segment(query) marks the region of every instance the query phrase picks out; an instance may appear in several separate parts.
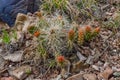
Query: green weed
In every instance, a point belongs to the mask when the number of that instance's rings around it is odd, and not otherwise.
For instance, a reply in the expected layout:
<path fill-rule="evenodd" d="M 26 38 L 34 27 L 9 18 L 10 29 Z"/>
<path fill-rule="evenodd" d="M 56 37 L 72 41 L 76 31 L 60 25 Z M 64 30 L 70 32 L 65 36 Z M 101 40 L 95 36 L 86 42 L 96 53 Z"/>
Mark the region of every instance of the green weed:
<path fill-rule="evenodd" d="M 67 1 L 68 0 L 44 0 L 43 3 L 42 8 L 43 10 L 49 12 L 47 13 L 51 13 L 53 11 L 59 10 L 63 10 L 63 12 L 66 8 L 67 3 L 66 5 Z"/>
<path fill-rule="evenodd" d="M 107 20 L 109 21 L 106 21 L 102 22 L 103 27 L 106 28 L 110 29 L 115 33 L 118 27 L 119 29 L 120 25 L 120 12 L 116 12 L 115 15 L 116 16 L 109 19 Z"/>
<path fill-rule="evenodd" d="M 3 30 L 3 36 L 2 37 L 3 43 L 8 44 L 9 44 L 11 40 L 10 41 L 10 37 L 7 31 Z"/>

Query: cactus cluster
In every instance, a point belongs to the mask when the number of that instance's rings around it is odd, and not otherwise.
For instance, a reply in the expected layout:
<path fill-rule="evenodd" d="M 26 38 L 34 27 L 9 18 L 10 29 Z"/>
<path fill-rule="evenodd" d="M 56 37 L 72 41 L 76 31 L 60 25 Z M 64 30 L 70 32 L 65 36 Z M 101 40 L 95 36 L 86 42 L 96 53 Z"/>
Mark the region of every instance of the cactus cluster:
<path fill-rule="evenodd" d="M 75 32 L 74 30 L 70 30 L 68 33 L 68 37 L 69 35 L 68 40 L 69 40 L 73 42 L 77 42 L 78 45 L 83 45 L 85 41 L 86 42 L 87 42 L 91 40 L 98 35 L 100 31 L 100 27 L 95 28 L 91 28 L 93 27 L 86 25 L 88 26 L 81 27 Z M 73 39 L 75 38 L 76 35 L 77 37 L 77 39 Z M 77 34 L 77 35 L 74 34 L 78 33 Z"/>

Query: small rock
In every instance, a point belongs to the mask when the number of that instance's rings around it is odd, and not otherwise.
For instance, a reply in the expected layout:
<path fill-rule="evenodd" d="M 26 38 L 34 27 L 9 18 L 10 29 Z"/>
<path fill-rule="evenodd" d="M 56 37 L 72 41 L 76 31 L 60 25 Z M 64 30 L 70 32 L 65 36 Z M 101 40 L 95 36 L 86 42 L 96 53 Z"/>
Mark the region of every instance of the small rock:
<path fill-rule="evenodd" d="M 98 71 L 101 69 L 98 67 L 99 66 L 94 65 L 92 65 L 92 68 Z"/>
<path fill-rule="evenodd" d="M 9 60 L 13 62 L 20 62 L 22 59 L 23 55 L 23 51 L 15 51 L 13 54 L 7 53 L 8 54 L 3 56 L 3 57 L 5 60 Z"/>
<path fill-rule="evenodd" d="M 26 47 L 28 47 L 32 44 L 31 43 L 30 41 L 26 41 L 26 45 L 25 43 Z"/>
<path fill-rule="evenodd" d="M 98 66 L 102 66 L 103 64 L 103 62 L 99 61 L 97 63 Z"/>
<path fill-rule="evenodd" d="M 67 79 L 65 80 L 83 80 L 83 76 L 82 78 L 83 74 L 79 73 L 79 74 L 74 75 L 70 77 Z"/>
<path fill-rule="evenodd" d="M 120 72 L 120 68 L 114 67 L 112 67 L 112 69 L 113 71 Z"/>
<path fill-rule="evenodd" d="M 34 79 L 34 76 L 35 75 L 31 75 L 24 80 L 42 80 L 43 79 L 38 79 L 36 78 Z"/>
<path fill-rule="evenodd" d="M 117 71 L 117 67 L 114 67 L 113 65 L 112 69 L 113 71 Z"/>
<path fill-rule="evenodd" d="M 97 78 L 95 74 L 84 74 L 83 76 L 85 80 L 97 80 Z"/>
<path fill-rule="evenodd" d="M 6 46 L 7 50 L 9 53 L 13 53 L 19 49 L 19 47 L 18 43 L 14 42 L 11 43 L 7 45 Z"/>
<path fill-rule="evenodd" d="M 116 53 L 118 51 L 116 49 L 112 49 L 114 50 L 112 51 Z"/>
<path fill-rule="evenodd" d="M 86 59 L 86 57 L 84 56 L 79 52 L 77 52 L 77 55 L 80 60 L 81 61 L 87 60 Z"/>
<path fill-rule="evenodd" d="M 59 75 L 54 79 L 50 79 L 53 80 L 61 80 L 62 77 L 63 76 Z"/>
<path fill-rule="evenodd" d="M 113 15 L 113 13 L 107 12 L 106 11 L 106 15 L 111 16 Z"/>
<path fill-rule="evenodd" d="M 93 56 L 89 56 L 87 60 L 86 61 L 87 64 L 93 64 Z"/>
<path fill-rule="evenodd" d="M 114 71 L 110 68 L 108 67 L 101 73 L 100 74 L 100 75 L 103 79 L 108 80 L 108 79 L 113 72 Z"/>
<path fill-rule="evenodd" d="M 103 66 L 103 68 L 105 68 L 109 66 L 109 63 L 107 62 L 105 62 Z"/>
<path fill-rule="evenodd" d="M 114 72 L 113 75 L 115 77 L 120 77 L 120 72 Z"/>
<path fill-rule="evenodd" d="M 27 78 L 28 72 L 28 71 L 31 72 L 31 67 L 27 65 L 28 66 L 23 66 L 16 68 L 18 69 L 13 70 L 9 70 L 9 73 L 10 75 L 15 77 L 21 80 L 23 80 L 26 76 Z"/>

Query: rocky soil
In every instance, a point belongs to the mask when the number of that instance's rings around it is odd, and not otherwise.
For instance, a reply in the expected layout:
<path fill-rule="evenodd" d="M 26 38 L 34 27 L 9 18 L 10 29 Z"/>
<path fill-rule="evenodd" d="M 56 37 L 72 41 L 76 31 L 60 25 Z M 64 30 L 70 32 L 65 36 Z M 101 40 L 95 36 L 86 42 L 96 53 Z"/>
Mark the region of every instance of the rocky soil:
<path fill-rule="evenodd" d="M 96 20 L 90 20 L 92 19 L 85 20 L 81 20 L 85 18 L 79 17 L 76 22 L 70 23 L 67 22 L 68 20 L 62 16 L 58 14 L 57 18 L 53 15 L 44 15 L 41 19 L 41 12 L 37 12 L 33 14 L 28 13 L 27 15 L 23 14 L 18 14 L 15 25 L 13 28 L 8 27 L 6 23 L 0 22 L 0 80 L 120 80 L 120 17 L 119 19 L 118 24 L 113 24 L 113 25 L 108 22 L 112 19 L 114 20 L 120 16 L 120 13 L 117 13 L 120 11 L 120 7 L 116 7 L 114 3 L 120 4 L 119 0 L 116 1 L 118 2 L 114 2 L 114 0 L 110 0 L 110 3 L 107 3 L 103 4 L 102 0 L 100 4 L 103 11 L 103 13 L 96 13 L 93 15 L 100 16 L 102 15 L 102 19 Z M 43 39 L 41 38 L 36 36 L 29 32 L 29 29 L 33 28 L 33 26 L 38 26 L 39 21 L 43 19 L 48 20 L 51 25 L 50 26 L 50 28 L 41 28 L 40 29 L 46 32 L 45 35 L 45 40 L 46 38 L 49 42 L 49 36 L 50 36 L 48 32 L 52 33 L 53 29 L 58 30 L 58 35 L 63 33 L 60 33 L 63 32 L 67 32 L 65 31 L 72 26 L 76 26 L 74 27 L 89 25 L 95 28 L 99 26 L 100 27 L 100 31 L 98 35 L 96 37 L 80 46 L 75 44 L 71 52 L 67 49 L 66 48 L 64 39 L 60 44 L 62 45 L 61 56 L 62 54 L 65 58 L 65 66 L 60 67 L 56 62 L 52 53 L 55 51 L 52 49 L 56 47 L 50 48 L 54 45 L 46 44 L 47 50 L 49 54 L 47 54 L 47 57 L 41 56 L 37 50 L 39 45 L 39 41 Z M 62 24 L 57 24 L 62 22 L 52 22 L 58 20 L 56 19 L 60 20 L 59 19 L 63 21 L 64 26 L 71 26 L 69 27 L 68 27 L 62 31 L 64 29 L 62 29 L 58 27 Z M 52 24 L 56 24 L 54 28 L 51 28 Z M 46 24 L 43 23 L 43 26 L 46 26 Z M 9 41 L 9 37 L 7 36 L 10 36 L 10 43 Z M 15 32 L 14 36 L 13 37 L 14 30 Z M 9 34 L 4 34 L 7 32 Z M 8 37 L 4 37 L 4 35 L 6 36 Z M 84 23 L 81 22 L 84 21 Z M 6 32 L 3 31 L 5 30 Z"/>

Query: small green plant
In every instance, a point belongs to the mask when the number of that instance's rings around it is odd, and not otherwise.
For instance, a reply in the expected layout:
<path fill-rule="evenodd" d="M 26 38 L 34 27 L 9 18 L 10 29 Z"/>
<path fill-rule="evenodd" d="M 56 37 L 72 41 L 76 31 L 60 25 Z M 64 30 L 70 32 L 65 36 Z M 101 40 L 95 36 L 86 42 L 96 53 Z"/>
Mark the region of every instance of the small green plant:
<path fill-rule="evenodd" d="M 31 34 L 35 34 L 34 33 L 37 29 L 37 28 L 33 26 L 34 27 L 32 27 L 29 29 L 28 30 Z"/>
<path fill-rule="evenodd" d="M 48 12 L 49 13 L 53 12 L 51 11 L 60 10 L 65 10 L 66 9 L 67 1 L 68 0 L 44 0 L 42 7 L 42 9 Z"/>
<path fill-rule="evenodd" d="M 82 0 L 76 5 L 80 8 L 90 8 L 97 3 L 96 2 L 95 0 Z"/>
<path fill-rule="evenodd" d="M 37 48 L 39 55 L 40 53 L 41 59 L 42 57 L 45 62 L 47 56 L 47 52 L 44 46 L 43 47 L 43 42 L 40 42 L 38 46 L 38 50 Z"/>
<path fill-rule="evenodd" d="M 3 30 L 3 32 L 2 39 L 3 43 L 8 44 L 11 42 L 13 41 L 11 40 L 15 40 L 16 42 L 17 38 L 17 32 L 14 30 L 10 30 L 12 31 L 8 33 L 6 30 Z"/>
<path fill-rule="evenodd" d="M 85 17 L 85 18 L 93 18 L 94 19 L 95 18 L 96 19 L 96 18 L 99 18 L 99 12 L 100 11 L 97 4 L 97 1 L 96 0 L 81 0 L 77 3 L 77 7 L 79 9 L 81 15 Z M 97 11 L 97 12 L 96 12 Z M 97 13 L 97 14 L 96 13 Z M 96 14 L 96 15 L 95 14 Z"/>
<path fill-rule="evenodd" d="M 56 61 L 54 60 L 50 60 L 48 65 L 51 69 L 52 68 L 56 66 Z"/>
<path fill-rule="evenodd" d="M 103 23 L 103 27 L 108 28 L 114 29 L 113 30 L 113 31 L 119 27 L 120 25 L 120 12 L 116 12 L 113 17 L 113 18 L 108 19 L 108 21 L 104 22 Z"/>
<path fill-rule="evenodd" d="M 12 37 L 17 40 L 17 34 L 15 30 L 13 30 L 12 33 Z"/>
<path fill-rule="evenodd" d="M 45 28 L 45 29 L 49 27 L 49 23 L 47 22 L 46 17 L 45 19 L 44 17 L 40 19 L 37 25 L 38 30 L 39 28 L 43 28 L 41 29 Z"/>
<path fill-rule="evenodd" d="M 11 40 L 10 41 L 10 37 L 7 31 L 3 30 L 3 34 L 2 39 L 5 44 L 9 44 Z"/>

